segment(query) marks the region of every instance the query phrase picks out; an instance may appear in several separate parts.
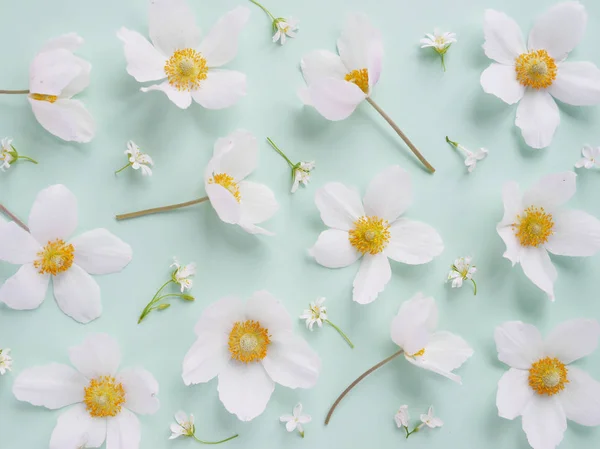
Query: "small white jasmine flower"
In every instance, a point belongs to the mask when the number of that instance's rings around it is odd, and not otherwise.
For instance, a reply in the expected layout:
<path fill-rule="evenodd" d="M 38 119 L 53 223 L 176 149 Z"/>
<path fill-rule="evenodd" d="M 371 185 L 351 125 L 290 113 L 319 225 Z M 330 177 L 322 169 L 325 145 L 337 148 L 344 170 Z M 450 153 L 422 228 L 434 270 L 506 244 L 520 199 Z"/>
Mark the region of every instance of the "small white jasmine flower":
<path fill-rule="evenodd" d="M 10 356 L 9 353 L 10 353 L 10 349 L 8 348 L 6 349 L 0 349 L 0 375 L 4 375 L 7 371 L 11 371 L 13 360 Z"/>
<path fill-rule="evenodd" d="M 315 323 L 320 327 L 322 327 L 323 323 L 327 321 L 327 307 L 322 305 L 327 298 L 321 297 L 315 301 L 310 303 L 310 308 L 303 311 L 305 312 L 299 318 L 306 320 L 306 325 L 308 329 L 313 330 L 313 326 Z"/>
<path fill-rule="evenodd" d="M 295 193 L 297 190 L 300 184 L 307 186 L 310 180 L 310 172 L 315 168 L 315 164 L 314 160 L 309 162 L 301 162 L 295 165 L 293 172 L 293 176 L 294 180 L 293 185 L 291 189 L 291 193 Z"/>
<path fill-rule="evenodd" d="M 284 45 L 288 37 L 292 38 L 296 37 L 296 32 L 299 28 L 298 24 L 299 21 L 291 17 L 289 19 L 279 18 L 274 20 L 273 26 L 275 33 L 273 37 L 273 42 L 277 42 L 279 40 L 281 45 Z"/>
<path fill-rule="evenodd" d="M 427 414 L 421 414 L 420 419 L 422 423 L 419 427 L 420 429 L 424 425 L 430 428 L 434 428 L 443 426 L 443 421 L 439 418 L 434 415 L 434 410 L 433 406 L 430 406 Z"/>
<path fill-rule="evenodd" d="M 26 160 L 35 164 L 38 162 L 29 157 L 20 155 L 12 144 L 13 139 L 6 137 L 1 140 L 0 145 L 0 170 L 5 171 L 11 167 L 11 165 L 20 159 Z"/>
<path fill-rule="evenodd" d="M 408 411 L 408 405 L 402 405 L 399 409 L 397 413 L 395 414 L 394 419 L 398 428 L 403 428 L 401 427 L 407 428 L 409 425 L 410 419 Z"/>
<path fill-rule="evenodd" d="M 181 265 L 175 257 L 173 259 L 174 261 L 171 267 L 176 267 L 176 269 L 172 276 L 174 282 L 178 283 L 181 287 L 182 294 L 185 290 L 190 290 L 193 285 L 193 280 L 189 279 L 196 274 L 196 264 L 192 263 L 185 265 Z"/>
<path fill-rule="evenodd" d="M 589 145 L 585 145 L 582 150 L 582 158 L 575 165 L 576 168 L 581 168 L 590 169 L 595 166 L 600 168 L 600 147 L 593 148 Z"/>
<path fill-rule="evenodd" d="M 421 48 L 433 48 L 441 57 L 442 66 L 445 72 L 446 71 L 445 60 L 445 54 L 453 43 L 457 42 L 456 34 L 452 32 L 442 32 L 436 28 L 433 34 L 426 33 L 427 37 L 420 40 Z"/>
<path fill-rule="evenodd" d="M 469 150 L 462 145 L 449 139 L 446 135 L 446 141 L 453 146 L 458 149 L 465 153 L 465 166 L 467 166 L 469 173 L 473 172 L 476 167 L 478 161 L 484 160 L 487 156 L 488 152 L 485 148 L 481 148 L 473 152 Z"/>
<path fill-rule="evenodd" d="M 190 437 L 194 436 L 195 432 L 194 415 L 190 414 L 188 419 L 187 414 L 182 411 L 178 411 L 175 416 L 176 423 L 171 424 L 170 429 L 172 433 L 169 439 L 173 439 L 177 438 L 181 436 Z"/>
<path fill-rule="evenodd" d="M 477 291 L 477 287 L 475 282 L 473 276 L 477 271 L 476 265 L 472 265 L 472 257 L 468 256 L 469 257 L 462 257 L 455 260 L 448 275 L 447 281 L 452 281 L 452 288 L 461 288 L 464 280 L 470 280 L 473 284 L 475 289 L 474 292 L 475 295 Z"/>
<path fill-rule="evenodd" d="M 143 176 L 152 176 L 152 171 L 150 167 L 154 165 L 152 158 L 148 154 L 141 152 L 139 146 L 131 140 L 127 142 L 127 150 L 125 150 L 125 154 L 129 155 L 128 158 L 128 164 L 116 171 L 115 174 L 117 174 L 129 167 L 132 167 L 135 171 L 140 169 Z"/>
<path fill-rule="evenodd" d="M 302 414 L 302 404 L 298 403 L 293 410 L 293 415 L 282 415 L 279 420 L 286 423 L 286 429 L 288 432 L 292 432 L 297 429 L 301 437 L 304 438 L 304 433 L 303 424 L 311 423 L 311 416 Z"/>

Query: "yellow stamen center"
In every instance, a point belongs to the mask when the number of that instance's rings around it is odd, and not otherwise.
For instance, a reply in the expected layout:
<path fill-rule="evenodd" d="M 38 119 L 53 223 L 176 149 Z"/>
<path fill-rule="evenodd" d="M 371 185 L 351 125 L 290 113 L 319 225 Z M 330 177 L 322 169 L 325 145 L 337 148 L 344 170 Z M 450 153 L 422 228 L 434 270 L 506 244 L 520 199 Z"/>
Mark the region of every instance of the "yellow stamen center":
<path fill-rule="evenodd" d="M 88 386 L 84 388 L 84 403 L 91 417 L 97 418 L 114 417 L 121 411 L 122 406 L 125 402 L 125 391 L 121 383 L 117 383 L 114 377 L 110 376 L 102 376 L 91 380 Z"/>
<path fill-rule="evenodd" d="M 241 362 L 247 363 L 259 361 L 266 357 L 268 347 L 271 342 L 270 337 L 268 333 L 268 329 L 262 327 L 259 322 L 252 320 L 247 320 L 243 322 L 240 321 L 235 323 L 230 333 L 228 345 L 230 353 L 232 358 Z"/>
<path fill-rule="evenodd" d="M 38 259 L 33 262 L 35 268 L 38 269 L 40 274 L 47 274 L 56 275 L 59 273 L 67 271 L 73 264 L 74 256 L 74 248 L 72 244 L 67 244 L 61 239 L 57 239 L 53 241 L 49 241 L 45 247 L 39 252 L 37 254 Z"/>
<path fill-rule="evenodd" d="M 206 59 L 200 53 L 195 50 L 190 48 L 180 50 L 176 50 L 171 57 L 166 63 L 164 69 L 167 75 L 169 83 L 174 87 L 180 91 L 189 91 L 198 89 L 201 82 L 207 78 L 208 69 Z"/>
<path fill-rule="evenodd" d="M 422 348 L 417 352 L 413 354 L 406 354 L 410 357 L 412 357 L 414 358 L 423 356 L 425 353 L 425 348 Z"/>
<path fill-rule="evenodd" d="M 567 377 L 568 370 L 562 362 L 556 358 L 547 357 L 534 362 L 529 370 L 529 376 L 528 380 L 530 386 L 537 394 L 551 396 L 558 393 L 564 389 L 566 383 L 570 383 Z"/>
<path fill-rule="evenodd" d="M 521 85 L 535 89 L 549 88 L 556 78 L 557 72 L 557 67 L 554 59 L 548 55 L 547 50 L 536 50 L 528 53 L 524 53 L 517 57 L 515 65 L 516 75 L 517 79 Z"/>
<path fill-rule="evenodd" d="M 35 93 L 31 93 L 29 96 L 31 99 L 39 101 L 44 101 L 48 102 L 53 103 L 57 101 L 58 97 L 54 95 L 39 94 Z"/>
<path fill-rule="evenodd" d="M 349 239 L 351 244 L 359 251 L 364 254 L 369 253 L 373 255 L 381 252 L 387 245 L 390 239 L 390 234 L 389 230 L 390 226 L 386 220 L 381 219 L 376 216 L 363 216 L 354 222 L 354 229 L 349 231 Z"/>
<path fill-rule="evenodd" d="M 524 215 L 517 215 L 517 223 L 512 224 L 513 229 L 522 246 L 527 247 L 536 247 L 548 241 L 548 239 L 553 233 L 554 222 L 551 214 L 546 213 L 544 209 L 532 206 L 524 210 Z"/>
<path fill-rule="evenodd" d="M 241 201 L 241 196 L 238 184 L 233 177 L 225 173 L 219 173 L 217 174 L 213 174 L 213 177 L 209 179 L 208 184 L 219 184 L 230 192 L 235 198 L 238 203 Z"/>
<path fill-rule="evenodd" d="M 354 70 L 345 75 L 345 80 L 352 83 L 356 84 L 366 95 L 369 91 L 369 77 L 368 70 L 366 69 Z"/>

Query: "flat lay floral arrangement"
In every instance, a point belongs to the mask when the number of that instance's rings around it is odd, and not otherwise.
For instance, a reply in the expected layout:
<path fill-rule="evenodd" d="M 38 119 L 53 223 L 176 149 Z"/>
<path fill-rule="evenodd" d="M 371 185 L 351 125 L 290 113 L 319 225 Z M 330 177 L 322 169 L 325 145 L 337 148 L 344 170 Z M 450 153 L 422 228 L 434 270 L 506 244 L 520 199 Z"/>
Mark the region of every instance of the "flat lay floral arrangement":
<path fill-rule="evenodd" d="M 39 11 L 22 49 L 10 45 L 18 34 L 5 30 L 6 64 L 0 84 L 0 447 L 158 449 L 209 444 L 227 447 L 380 447 L 593 448 L 600 437 L 600 304 L 596 297 L 600 267 L 599 138 L 600 68 L 595 42 L 600 38 L 600 6 L 586 2 L 459 1 L 460 5 L 364 4 L 357 2 L 315 2 L 140 0 L 129 5 L 110 0 L 94 8 L 63 0 L 64 18 L 53 22 L 58 10 Z M 17 23 L 27 10 L 23 5 L 11 5 L 4 20 Z"/>

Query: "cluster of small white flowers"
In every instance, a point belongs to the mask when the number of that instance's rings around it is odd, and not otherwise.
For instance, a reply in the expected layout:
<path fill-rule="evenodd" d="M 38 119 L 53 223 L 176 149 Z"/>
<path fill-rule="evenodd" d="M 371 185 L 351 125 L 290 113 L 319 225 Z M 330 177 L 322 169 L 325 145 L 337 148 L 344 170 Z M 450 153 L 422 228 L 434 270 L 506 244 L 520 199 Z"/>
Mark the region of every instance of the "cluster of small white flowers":
<path fill-rule="evenodd" d="M 0 375 L 2 375 L 6 374 L 6 372 L 11 370 L 12 366 L 13 360 L 9 354 L 10 354 L 10 350 L 11 349 L 8 348 L 4 349 L 0 349 Z"/>
<path fill-rule="evenodd" d="M 190 290 L 193 285 L 193 280 L 190 278 L 196 274 L 196 263 L 191 263 L 186 265 L 182 265 L 178 262 L 177 258 L 173 257 L 174 262 L 170 266 L 176 268 L 172 275 L 173 281 L 179 284 L 181 288 L 182 293 L 186 290 Z"/>
<path fill-rule="evenodd" d="M 15 159 L 14 155 L 14 151 L 12 147 L 12 139 L 7 137 L 2 139 L 1 143 L 0 158 L 1 163 L 0 168 L 2 171 L 6 171 L 12 165 L 10 165 Z"/>
<path fill-rule="evenodd" d="M 410 418 L 408 410 L 408 405 L 402 405 L 394 417 L 394 419 L 398 428 L 404 428 L 407 439 L 412 434 L 419 431 L 426 426 L 431 429 L 443 426 L 443 421 L 434 415 L 434 410 L 433 406 L 430 406 L 427 414 L 421 414 L 420 419 L 421 423 L 416 426 L 412 431 L 408 430 L 410 423 Z"/>

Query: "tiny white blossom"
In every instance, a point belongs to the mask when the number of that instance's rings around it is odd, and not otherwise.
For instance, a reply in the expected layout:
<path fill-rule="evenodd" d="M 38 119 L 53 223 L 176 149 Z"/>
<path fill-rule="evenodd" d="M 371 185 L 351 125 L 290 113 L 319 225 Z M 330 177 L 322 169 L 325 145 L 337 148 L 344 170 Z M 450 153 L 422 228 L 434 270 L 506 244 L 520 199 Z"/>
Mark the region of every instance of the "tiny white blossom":
<path fill-rule="evenodd" d="M 279 420 L 286 423 L 286 429 L 288 432 L 292 432 L 297 429 L 302 438 L 304 438 L 304 433 L 303 424 L 311 423 L 311 416 L 302 414 L 302 404 L 298 403 L 293 410 L 293 415 L 282 415 Z"/>
<path fill-rule="evenodd" d="M 297 190 L 300 184 L 302 184 L 305 186 L 309 183 L 310 179 L 310 172 L 315 168 L 315 164 L 314 160 L 309 162 L 301 162 L 294 167 L 293 172 L 294 181 L 291 189 L 291 193 L 295 193 Z"/>
<path fill-rule="evenodd" d="M 447 142 L 463 152 L 465 156 L 465 166 L 467 166 L 469 173 L 473 172 L 476 167 L 478 161 L 484 160 L 487 156 L 488 152 L 485 148 L 481 148 L 473 152 L 469 150 L 462 145 L 456 142 L 452 141 L 446 136 L 446 140 Z"/>
<path fill-rule="evenodd" d="M 327 321 L 327 307 L 322 305 L 327 298 L 321 297 L 315 301 L 310 303 L 310 308 L 303 311 L 305 312 L 299 318 L 306 320 L 306 327 L 312 331 L 315 323 L 320 327 L 324 324 L 322 323 Z"/>
<path fill-rule="evenodd" d="M 472 257 L 468 256 L 469 257 L 462 257 L 455 260 L 448 275 L 447 281 L 452 281 L 452 288 L 459 288 L 463 286 L 463 281 L 468 280 L 472 281 L 474 285 L 476 285 L 473 279 L 473 275 L 478 271 L 475 265 L 472 265 Z"/>
<path fill-rule="evenodd" d="M 8 348 L 6 349 L 0 349 L 0 375 L 4 375 L 7 371 L 11 371 L 13 360 L 10 356 L 10 349 Z"/>
<path fill-rule="evenodd" d="M 296 32 L 299 28 L 299 21 L 291 17 L 289 19 L 285 19 L 279 18 L 274 20 L 273 26 L 275 33 L 273 37 L 273 42 L 280 41 L 280 45 L 284 45 L 288 37 L 292 38 L 296 37 Z"/>
<path fill-rule="evenodd" d="M 127 144 L 127 149 L 124 154 L 129 154 L 129 162 L 131 167 L 136 170 L 141 169 L 142 175 L 147 176 L 152 176 L 152 169 L 148 166 L 154 166 L 153 161 L 151 157 L 147 154 L 141 152 L 139 146 L 134 142 L 130 140 Z"/>
<path fill-rule="evenodd" d="M 444 54 L 452 44 L 457 42 L 456 34 L 452 32 L 442 32 L 436 28 L 433 34 L 427 33 L 425 38 L 420 39 L 421 48 L 434 48 L 434 50 L 440 54 Z"/>
<path fill-rule="evenodd" d="M 5 172 L 10 166 L 10 165 L 15 159 L 12 146 L 12 139 L 7 137 L 2 139 L 1 143 L 0 162 L 1 162 L 0 169 Z"/>
<path fill-rule="evenodd" d="M 196 274 L 196 263 L 191 263 L 186 265 L 182 265 L 178 262 L 177 258 L 173 257 L 174 262 L 170 266 L 176 268 L 172 276 L 174 282 L 178 283 L 181 287 L 182 294 L 185 290 L 190 290 L 193 285 L 193 280 L 189 279 Z"/>
<path fill-rule="evenodd" d="M 424 424 L 425 425 L 430 428 L 434 428 L 443 426 L 443 421 L 439 418 L 434 416 L 434 411 L 433 406 L 430 406 L 427 414 L 421 414 L 420 419 L 423 423 L 418 427 L 422 428 Z"/>
<path fill-rule="evenodd" d="M 582 150 L 582 158 L 575 165 L 576 168 L 582 168 L 589 169 L 595 167 L 600 167 L 600 147 L 593 148 L 589 145 L 585 145 Z"/>
<path fill-rule="evenodd" d="M 177 438 L 181 436 L 189 437 L 193 437 L 195 433 L 194 416 L 193 414 L 189 414 L 189 419 L 187 415 L 184 411 L 178 411 L 175 415 L 175 419 L 176 423 L 171 424 L 170 429 L 172 434 L 168 439 L 173 439 Z"/>
<path fill-rule="evenodd" d="M 398 428 L 408 428 L 410 419 L 408 411 L 408 405 L 402 405 L 399 409 L 397 413 L 395 414 L 394 419 Z"/>

